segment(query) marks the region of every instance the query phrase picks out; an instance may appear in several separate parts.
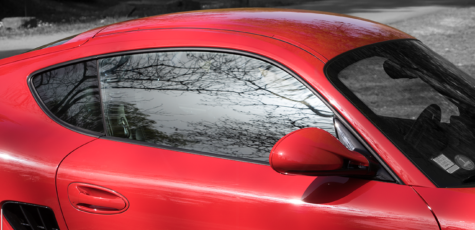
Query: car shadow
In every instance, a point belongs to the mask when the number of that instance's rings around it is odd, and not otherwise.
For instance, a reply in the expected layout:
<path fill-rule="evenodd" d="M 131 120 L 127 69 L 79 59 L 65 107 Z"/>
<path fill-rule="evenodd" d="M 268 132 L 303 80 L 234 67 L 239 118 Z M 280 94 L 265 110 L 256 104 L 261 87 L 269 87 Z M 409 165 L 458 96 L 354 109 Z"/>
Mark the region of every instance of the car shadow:
<path fill-rule="evenodd" d="M 360 179 L 343 177 L 331 176 L 319 176 L 312 182 L 304 193 L 302 199 L 304 202 L 316 204 L 326 204 L 330 203 L 334 204 L 345 203 L 354 198 L 358 196 L 357 194 L 352 194 L 364 186 L 369 181 Z M 363 191 L 357 191 L 358 194 Z M 362 190 L 369 189 L 367 188 Z"/>
<path fill-rule="evenodd" d="M 24 53 L 30 50 L 31 49 L 15 49 L 17 50 L 12 50 L 0 51 L 0 59 L 6 58 L 9 57 L 23 53 Z"/>

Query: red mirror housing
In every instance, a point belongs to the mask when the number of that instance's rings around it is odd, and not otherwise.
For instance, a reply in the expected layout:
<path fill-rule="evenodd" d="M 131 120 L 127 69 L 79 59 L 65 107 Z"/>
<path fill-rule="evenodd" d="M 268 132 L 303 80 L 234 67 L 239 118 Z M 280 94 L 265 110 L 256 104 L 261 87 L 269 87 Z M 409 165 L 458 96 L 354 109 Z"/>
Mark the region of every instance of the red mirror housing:
<path fill-rule="evenodd" d="M 319 128 L 305 128 L 293 132 L 285 136 L 276 143 L 271 151 L 269 158 L 271 166 L 275 171 L 285 174 L 291 174 L 310 175 L 314 176 L 325 175 L 343 176 L 348 175 L 375 175 L 374 171 L 370 170 L 369 163 L 365 156 L 355 151 L 350 151 L 337 139 L 329 133 Z"/>

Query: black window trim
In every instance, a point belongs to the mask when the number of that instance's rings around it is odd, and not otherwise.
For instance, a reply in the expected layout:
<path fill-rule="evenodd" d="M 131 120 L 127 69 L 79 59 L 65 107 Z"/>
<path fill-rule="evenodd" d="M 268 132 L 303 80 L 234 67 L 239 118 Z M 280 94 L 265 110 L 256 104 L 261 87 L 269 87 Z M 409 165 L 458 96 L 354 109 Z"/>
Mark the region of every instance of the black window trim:
<path fill-rule="evenodd" d="M 27 77 L 27 83 L 36 101 L 43 111 L 53 120 L 64 127 L 82 134 L 98 138 L 121 142 L 128 143 L 157 148 L 188 153 L 238 161 L 263 165 L 271 165 L 267 162 L 264 162 L 247 158 L 241 158 L 232 156 L 199 151 L 179 148 L 155 144 L 139 141 L 115 137 L 107 136 L 105 128 L 103 133 L 95 132 L 71 125 L 63 121 L 50 112 L 37 93 L 32 80 L 36 75 L 50 70 L 69 65 L 82 62 L 95 60 L 97 66 L 99 59 L 123 55 L 128 55 L 144 53 L 160 52 L 189 51 L 216 52 L 234 54 L 250 57 L 269 63 L 281 69 L 293 77 L 301 83 L 331 110 L 334 114 L 342 123 L 362 144 L 375 158 L 380 165 L 393 177 L 395 183 L 405 185 L 402 181 L 374 150 L 367 143 L 361 136 L 346 120 L 326 99 L 305 80 L 286 66 L 270 58 L 254 53 L 248 51 L 226 48 L 202 47 L 168 47 L 166 48 L 160 48 L 142 49 L 118 52 L 103 54 L 74 60 L 47 67 L 32 73 Z M 316 59 L 324 63 L 324 72 L 326 76 L 327 66 L 333 59 L 326 63 L 318 58 Z M 105 127 L 103 104 L 102 106 L 102 97 L 100 97 L 103 123 Z M 97 76 L 100 88 L 99 72 Z"/>

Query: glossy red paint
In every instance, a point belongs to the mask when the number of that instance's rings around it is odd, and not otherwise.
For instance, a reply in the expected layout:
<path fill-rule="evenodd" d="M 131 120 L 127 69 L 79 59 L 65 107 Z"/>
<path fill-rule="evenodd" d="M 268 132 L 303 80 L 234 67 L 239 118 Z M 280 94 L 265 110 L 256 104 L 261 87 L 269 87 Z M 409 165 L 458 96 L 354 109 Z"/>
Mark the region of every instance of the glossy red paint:
<path fill-rule="evenodd" d="M 458 230 L 475 229 L 475 217 L 473 214 L 473 208 L 475 205 L 475 188 L 433 188 L 415 187 L 414 188 L 429 205 L 437 218 L 440 224 L 442 230 Z"/>
<path fill-rule="evenodd" d="M 443 210 L 444 203 L 434 203 L 438 196 L 461 195 L 460 191 L 435 189 L 432 183 L 344 97 L 332 86 L 322 71 L 327 60 L 345 51 L 373 43 L 394 39 L 412 39 L 409 35 L 377 23 L 331 14 L 317 14 L 305 11 L 267 10 L 237 9 L 184 13 L 141 19 L 94 30 L 79 36 L 65 44 L 5 59 L 0 60 L 0 181 L 10 189 L 0 189 L 0 202 L 11 200 L 47 206 L 54 210 L 60 229 L 151 229 L 162 228 L 185 229 L 191 228 L 210 229 L 236 228 L 275 229 L 299 228 L 306 229 L 438 229 L 435 219 L 425 203 L 408 184 L 427 188 L 415 188 L 429 204 L 439 218 L 446 217 L 449 223 L 454 216 Z M 263 56 L 281 64 L 296 73 L 325 98 L 385 161 L 405 185 L 365 180 L 335 177 L 286 176 L 275 173 L 269 166 L 230 160 L 107 140 L 78 133 L 58 124 L 45 114 L 34 99 L 27 85 L 27 76 L 42 69 L 75 60 L 128 51 L 160 49 L 217 49 Z M 130 204 L 124 212 L 108 215 L 90 213 L 73 207 L 68 188 L 75 183 L 83 183 L 110 189 L 122 195 Z M 450 223 L 442 226 L 462 226 Z M 453 200 L 461 205 L 462 200 Z"/>
<path fill-rule="evenodd" d="M 431 229 L 438 229 L 437 223 L 424 202 L 409 186 L 383 182 L 336 177 L 287 176 L 273 172 L 270 166 L 175 151 L 103 139 L 99 139 L 84 146 L 74 152 L 64 160 L 58 172 L 57 183 L 60 201 L 64 216 L 70 229 L 128 229 L 132 226 L 138 229 L 284 229 L 290 228 L 305 229 Z M 128 210 L 122 213 L 113 215 L 101 215 L 84 212 L 73 207 L 68 200 L 68 187 L 72 182 L 85 182 L 103 186 L 118 192 L 128 199 L 130 206 Z"/>
<path fill-rule="evenodd" d="M 311 127 L 297 130 L 288 134 L 277 142 L 271 151 L 269 157 L 269 161 L 273 169 L 280 173 L 304 172 L 335 170 L 340 169 L 343 165 L 343 159 L 350 159 L 367 167 L 369 164 L 368 160 L 358 152 L 350 151 L 333 136 L 329 133 L 321 129 Z"/>
<path fill-rule="evenodd" d="M 98 36 L 114 33 L 156 29 L 189 28 L 237 31 L 270 37 L 297 45 L 301 44 L 322 55 L 328 60 L 346 51 L 366 45 L 387 40 L 414 38 L 393 28 L 369 20 L 336 14 L 320 12 L 316 15 L 315 11 L 274 9 L 264 9 L 231 9 L 196 11 L 144 18 L 116 24 L 108 27 L 101 31 Z"/>
<path fill-rule="evenodd" d="M 60 229 L 66 229 L 57 199 L 55 178 L 57 169 L 61 161 L 72 151 L 82 145 L 97 138 L 84 135 L 65 128 L 55 122 L 44 113 L 33 97 L 27 85 L 26 77 L 36 70 L 34 64 L 23 62 L 17 62 L 1 67 L 0 72 L 0 179 L 2 186 L 0 190 L 0 202 L 9 201 L 17 201 L 50 207 L 56 215 Z"/>

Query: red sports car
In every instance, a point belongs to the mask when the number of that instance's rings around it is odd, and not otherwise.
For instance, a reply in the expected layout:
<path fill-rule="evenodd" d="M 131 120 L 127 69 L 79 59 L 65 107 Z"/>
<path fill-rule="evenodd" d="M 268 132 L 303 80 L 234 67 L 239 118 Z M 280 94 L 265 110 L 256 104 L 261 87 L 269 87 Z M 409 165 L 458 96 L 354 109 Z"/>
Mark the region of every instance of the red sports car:
<path fill-rule="evenodd" d="M 308 11 L 264 9 L 237 9 L 188 12 L 139 19 L 102 27 L 0 61 L 0 193 L 2 229 L 90 230 L 95 229 L 273 229 L 425 229 L 475 229 L 475 79 L 460 70 L 413 37 L 393 28 L 367 20 L 341 15 Z"/>

